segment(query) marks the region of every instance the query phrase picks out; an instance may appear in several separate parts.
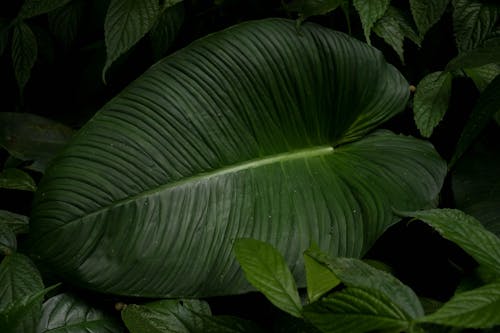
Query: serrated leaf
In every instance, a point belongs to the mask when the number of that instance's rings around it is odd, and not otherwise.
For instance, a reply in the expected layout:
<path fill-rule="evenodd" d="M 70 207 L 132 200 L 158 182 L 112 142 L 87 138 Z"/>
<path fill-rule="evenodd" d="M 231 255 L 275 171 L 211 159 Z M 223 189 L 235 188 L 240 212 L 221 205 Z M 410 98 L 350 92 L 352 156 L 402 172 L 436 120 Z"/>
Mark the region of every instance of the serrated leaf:
<path fill-rule="evenodd" d="M 372 0 L 368 1 L 364 0 L 353 0 L 354 6 L 358 12 L 363 28 L 366 40 L 370 45 L 370 36 L 373 25 L 384 15 L 389 6 L 390 0 Z"/>
<path fill-rule="evenodd" d="M 28 174 L 22 170 L 13 168 L 3 170 L 0 174 L 0 188 L 9 189 L 21 190 L 32 191 L 36 191 L 36 185 L 32 177 Z"/>
<path fill-rule="evenodd" d="M 21 254 L 13 253 L 10 255 L 6 256 L 0 264 L 0 332 L 25 333 L 34 332 L 34 326 L 38 318 L 42 299 L 36 298 L 43 289 L 43 284 L 39 272 L 29 258 Z"/>
<path fill-rule="evenodd" d="M 23 94 L 24 88 L 30 77 L 32 68 L 34 66 L 37 56 L 38 50 L 36 38 L 29 26 L 21 21 L 15 25 L 13 29 L 11 54 L 15 75 L 21 95 Z"/>
<path fill-rule="evenodd" d="M 399 24 L 399 28 L 402 33 L 404 37 L 410 39 L 414 43 L 421 47 L 422 37 L 418 35 L 410 14 L 401 10 L 401 9 L 391 6 L 389 6 L 387 10 L 384 14 L 384 17 L 389 17 L 394 20 Z"/>
<path fill-rule="evenodd" d="M 414 19 L 421 36 L 424 36 L 429 29 L 436 23 L 437 23 L 444 13 L 444 12 L 447 7 L 450 0 L 410 0 L 410 6 L 412 13 Z"/>
<path fill-rule="evenodd" d="M 73 134 L 73 129 L 54 121 L 34 114 L 2 112 L 0 115 L 0 145 L 8 151 L 12 156 L 25 161 L 35 161 L 31 168 L 37 171 L 43 172 L 52 159 L 67 143 Z"/>
<path fill-rule="evenodd" d="M 494 114 L 500 111 L 500 94 L 498 93 L 500 90 L 500 75 L 498 75 L 485 89 L 482 93 L 471 114 L 462 132 L 450 162 L 450 167 L 458 160 L 474 141 L 477 137 L 491 120 Z"/>
<path fill-rule="evenodd" d="M 29 220 L 27 216 L 22 215 L 14 213 L 4 210 L 0 210 L 0 223 L 6 225 L 16 234 L 21 234 L 29 232 Z"/>
<path fill-rule="evenodd" d="M 59 286 L 60 285 L 55 285 L 15 300 L 6 307 L 0 314 L 0 329 L 2 332 L 17 333 L 35 333 L 37 324 L 41 314 L 41 305 L 45 294 Z"/>
<path fill-rule="evenodd" d="M 464 71 L 468 77 L 472 79 L 478 90 L 482 93 L 491 82 L 494 78 L 500 74 L 500 65 L 498 64 L 491 63 L 489 64 L 474 68 L 468 68 L 464 69 Z"/>
<path fill-rule="evenodd" d="M 23 19 L 27 19 L 36 16 L 48 13 L 56 9 L 65 5 L 72 0 L 25 0 L 18 14 L 18 18 Z"/>
<path fill-rule="evenodd" d="M 1 222 L 0 223 L 0 255 L 9 255 L 13 252 L 17 250 L 17 242 L 16 237 L 13 231 L 5 224 Z"/>
<path fill-rule="evenodd" d="M 172 45 L 175 40 L 180 29 L 184 21 L 184 3 L 180 3 L 170 7 L 164 8 L 158 17 L 150 32 L 151 45 L 153 50 L 154 57 L 157 61 L 166 55 L 168 50 Z"/>
<path fill-rule="evenodd" d="M 494 4 L 490 4 L 477 0 L 453 0 L 454 11 L 453 12 L 453 23 L 457 46 L 460 53 L 473 49 L 481 45 L 486 36 L 490 34 L 494 28 L 498 18 L 498 8 L 496 8 Z"/>
<path fill-rule="evenodd" d="M 390 274 L 375 268 L 358 259 L 350 258 L 330 257 L 324 253 L 313 249 L 309 249 L 305 252 L 312 258 L 328 267 L 347 287 L 361 288 L 369 292 L 380 293 L 384 295 L 401 309 L 410 318 L 417 318 L 424 315 L 423 310 L 418 298 L 412 290 Z"/>
<path fill-rule="evenodd" d="M 401 212 L 402 215 L 417 218 L 428 224 L 438 231 L 441 236 L 453 242 L 459 246 L 476 260 L 480 264 L 487 268 L 496 274 L 500 276 L 500 238 L 484 228 L 478 220 L 456 209 L 431 209 L 431 210 L 411 212 Z"/>
<path fill-rule="evenodd" d="M 456 295 L 439 309 L 436 312 L 422 318 L 418 321 L 426 323 L 432 323 L 463 328 L 489 328 L 500 324 L 500 282 L 489 284 L 473 290 L 460 293 Z"/>
<path fill-rule="evenodd" d="M 422 136 L 426 137 L 430 137 L 434 129 L 444 116 L 448 108 L 451 92 L 452 74 L 449 72 L 443 72 L 439 71 L 427 75 L 421 80 L 417 86 L 413 104 L 414 118 L 416 124 Z"/>
<path fill-rule="evenodd" d="M 452 174 L 452 187 L 455 203 L 457 208 L 476 218 L 490 231 L 500 237 L 500 177 L 498 177 L 500 170 L 500 148 L 495 140 L 489 144 L 485 142 L 479 142 L 473 145 L 471 150 L 460 159 L 456 164 Z"/>
<path fill-rule="evenodd" d="M 500 64 L 500 46 L 494 46 L 490 47 L 483 47 L 477 48 L 464 52 L 451 60 L 446 66 L 446 70 L 450 71 L 458 69 L 467 68 L 467 69 L 476 68 L 484 65 L 491 64 Z"/>
<path fill-rule="evenodd" d="M 244 272 L 246 278 L 253 286 L 267 297 L 269 301 L 282 310 L 296 317 L 301 317 L 301 312 L 302 306 L 295 281 L 286 261 L 280 253 L 273 247 L 267 243 L 253 239 L 239 239 L 235 242 L 234 249 L 236 257 Z"/>
<path fill-rule="evenodd" d="M 82 19 L 83 11 L 85 2 L 81 0 L 74 0 L 57 9 L 50 12 L 48 16 L 50 30 L 66 48 L 72 45 L 77 36 L 80 23 Z"/>
<path fill-rule="evenodd" d="M 412 320 L 395 304 L 384 294 L 373 289 L 369 290 L 353 287 L 348 288 L 335 293 L 320 301 L 305 307 L 304 310 L 304 317 L 323 332 L 330 333 L 362 333 L 382 330 L 389 332 L 393 332 L 406 331 L 410 325 Z"/>
<path fill-rule="evenodd" d="M 156 19 L 159 12 L 159 4 L 158 0 L 145 0 L 141 1 L 131 0 L 111 0 L 106 16 L 104 25 L 106 49 L 107 55 L 106 62 L 103 71 L 103 80 L 108 69 L 117 58 L 128 50 L 140 40 L 152 27 Z"/>
<path fill-rule="evenodd" d="M 95 333 L 115 333 L 124 331 L 115 318 L 107 314 L 100 310 L 93 307 L 74 296 L 70 294 L 60 294 L 50 298 L 43 303 L 41 316 L 36 329 L 36 333 L 53 332 L 76 333 L 90 332 Z"/>
<path fill-rule="evenodd" d="M 306 275 L 307 288 L 308 298 L 310 303 L 314 302 L 326 293 L 338 285 L 340 281 L 331 270 L 326 267 L 321 263 L 317 262 L 314 258 L 310 257 L 306 252 L 304 255 L 304 260 Z"/>
<path fill-rule="evenodd" d="M 312 240 L 333 255 L 361 257 L 387 228 L 400 219 L 393 214 L 393 207 L 403 210 L 414 210 L 434 206 L 446 172 L 446 165 L 430 144 L 417 139 L 374 129 L 405 108 L 409 95 L 408 83 L 398 71 L 384 60 L 380 52 L 351 37 L 314 24 L 304 23 L 298 34 L 294 20 L 268 19 L 243 23 L 199 40 L 157 63 L 109 103 L 87 124 L 50 166 L 39 185 L 30 222 L 31 251 L 67 280 L 102 292 L 154 297 L 201 297 L 244 293 L 254 289 L 245 279 L 232 251 L 234 239 L 253 238 L 268 242 L 284 255 L 299 286 L 305 286 L 303 253 Z"/>
<path fill-rule="evenodd" d="M 194 300 L 164 300 L 142 305 L 128 305 L 122 312 L 122 319 L 131 333 L 220 333 L 256 333 L 261 331 L 256 325 L 249 321 L 229 316 L 212 316 L 208 304 L 202 301 Z"/>
<path fill-rule="evenodd" d="M 401 29 L 399 22 L 396 18 L 386 15 L 385 15 L 377 21 L 373 27 L 373 31 L 387 43 L 391 46 L 398 55 L 402 63 L 404 63 L 403 47 L 404 35 L 403 31 Z"/>

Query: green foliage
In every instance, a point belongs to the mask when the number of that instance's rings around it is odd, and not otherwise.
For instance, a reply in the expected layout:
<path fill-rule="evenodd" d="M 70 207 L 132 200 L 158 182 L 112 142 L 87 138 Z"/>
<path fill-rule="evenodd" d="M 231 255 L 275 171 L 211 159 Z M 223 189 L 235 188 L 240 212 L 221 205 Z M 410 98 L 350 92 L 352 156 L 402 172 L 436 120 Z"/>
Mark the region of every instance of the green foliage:
<path fill-rule="evenodd" d="M 326 293 L 335 287 L 339 285 L 341 281 L 339 280 L 333 272 L 324 265 L 316 260 L 307 253 L 309 252 L 304 252 L 304 262 L 306 274 L 307 290 L 309 302 L 315 302 Z"/>
<path fill-rule="evenodd" d="M 389 6 L 390 0 L 375 0 L 371 1 L 357 0 L 353 0 L 354 7 L 355 7 L 359 14 L 363 27 L 365 38 L 370 45 L 370 37 L 371 31 L 375 23 L 381 18 L 382 18 Z"/>
<path fill-rule="evenodd" d="M 17 242 L 16 237 L 14 233 L 6 224 L 2 223 L 0 223 L 0 254 L 3 255 L 9 255 L 14 251 L 17 249 Z"/>
<path fill-rule="evenodd" d="M 439 71 L 430 74 L 424 77 L 417 86 L 417 90 L 414 99 L 414 106 L 413 104 L 415 122 L 422 136 L 429 137 L 432 133 L 434 128 L 441 120 L 444 116 L 447 110 L 451 93 L 451 89 L 452 75 L 448 72 L 443 72 Z"/>
<path fill-rule="evenodd" d="M 69 3 L 72 0 L 25 0 L 18 14 L 19 19 L 27 19 L 36 16 L 48 13 L 65 5 Z"/>
<path fill-rule="evenodd" d="M 34 191 L 36 190 L 36 185 L 34 181 L 29 174 L 21 170 L 12 168 L 4 169 L 0 174 L 0 188 L 21 190 Z"/>
<path fill-rule="evenodd" d="M 410 6 L 414 20 L 421 36 L 424 36 L 429 29 L 441 18 L 450 1 L 451 0 L 410 0 Z"/>
<path fill-rule="evenodd" d="M 12 52 L 11 54 L 14 70 L 21 95 L 25 86 L 29 79 L 33 65 L 34 66 L 37 56 L 38 50 L 36 37 L 30 27 L 21 21 L 14 26 L 12 36 Z"/>
<path fill-rule="evenodd" d="M 23 215 L 17 214 L 4 210 L 0 210 L 0 224 L 5 224 L 16 234 L 28 233 L 29 226 L 28 217 Z"/>

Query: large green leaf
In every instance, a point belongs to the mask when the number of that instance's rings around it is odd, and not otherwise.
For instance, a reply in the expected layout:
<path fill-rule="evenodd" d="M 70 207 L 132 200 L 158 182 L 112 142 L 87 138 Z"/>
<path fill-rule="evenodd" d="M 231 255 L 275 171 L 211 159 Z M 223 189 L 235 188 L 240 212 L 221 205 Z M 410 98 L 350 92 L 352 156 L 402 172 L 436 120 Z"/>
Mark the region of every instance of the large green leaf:
<path fill-rule="evenodd" d="M 454 11 L 453 12 L 453 22 L 457 46 L 460 53 L 478 47 L 492 31 L 496 24 L 498 17 L 499 10 L 495 4 L 481 1 L 479 0 L 453 0 Z"/>
<path fill-rule="evenodd" d="M 273 304 L 282 310 L 296 317 L 301 317 L 301 311 L 302 307 L 296 284 L 292 274 L 289 269 L 285 260 L 281 254 L 274 248 L 270 244 L 252 239 L 238 239 L 235 244 L 234 249 L 236 257 L 242 268 L 245 274 L 246 279 L 258 290 L 264 294 Z"/>
<path fill-rule="evenodd" d="M 488 328 L 496 325 L 500 325 L 500 282 L 495 282 L 473 290 L 461 293 L 456 295 L 439 309 L 434 313 L 422 318 L 420 322 L 433 323 L 464 328 Z"/>
<path fill-rule="evenodd" d="M 283 254 L 300 287 L 305 284 L 302 254 L 312 240 L 334 255 L 358 257 L 365 253 L 384 230 L 399 219 L 393 215 L 393 208 L 410 210 L 434 205 L 447 168 L 430 144 L 416 139 L 381 131 L 362 137 L 405 107 L 409 93 L 408 84 L 396 70 L 385 62 L 378 51 L 346 35 L 312 24 L 304 24 L 298 33 L 292 20 L 270 19 L 245 23 L 202 39 L 158 63 L 111 101 L 84 127 L 47 171 L 37 191 L 32 217 L 32 249 L 41 260 L 73 282 L 86 287 L 113 293 L 149 296 L 203 296 L 246 292 L 252 288 L 244 278 L 231 250 L 235 238 L 252 238 L 268 242 Z"/>
<path fill-rule="evenodd" d="M 367 290 L 360 288 L 348 288 L 337 292 L 318 302 L 312 304 L 304 308 L 304 317 L 310 321 L 323 332 L 334 333 L 362 333 L 382 330 L 385 332 L 396 332 L 405 331 L 411 325 L 412 319 L 406 314 L 383 293 L 372 290 Z"/>
<path fill-rule="evenodd" d="M 41 317 L 38 323 L 37 330 L 38 333 L 50 332 L 79 333 L 89 332 L 96 333 L 109 333 L 124 332 L 123 328 L 118 324 L 116 319 L 100 310 L 93 307 L 72 295 L 68 294 L 59 294 L 49 299 L 43 303 Z"/>

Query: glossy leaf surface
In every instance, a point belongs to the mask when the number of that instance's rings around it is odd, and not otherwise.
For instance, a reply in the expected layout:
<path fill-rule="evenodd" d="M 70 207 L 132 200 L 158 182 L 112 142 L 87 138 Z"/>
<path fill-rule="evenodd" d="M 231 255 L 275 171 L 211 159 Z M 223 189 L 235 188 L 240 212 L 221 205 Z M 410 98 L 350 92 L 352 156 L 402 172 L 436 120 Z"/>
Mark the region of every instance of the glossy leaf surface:
<path fill-rule="evenodd" d="M 244 278 L 231 250 L 235 238 L 252 238 L 268 242 L 283 254 L 299 285 L 305 285 L 302 254 L 313 240 L 334 255 L 361 256 L 386 228 L 397 220 L 392 211 L 393 207 L 410 210 L 434 205 L 447 168 L 429 143 L 381 130 L 361 138 L 405 107 L 409 93 L 408 84 L 398 72 L 384 61 L 378 51 L 345 35 L 311 24 L 303 24 L 298 34 L 293 21 L 272 19 L 245 23 L 201 39 L 155 65 L 103 108 L 79 133 L 46 173 L 37 191 L 32 218 L 32 250 L 47 264 L 79 285 L 112 293 L 148 296 L 204 296 L 247 292 L 251 288 Z"/>

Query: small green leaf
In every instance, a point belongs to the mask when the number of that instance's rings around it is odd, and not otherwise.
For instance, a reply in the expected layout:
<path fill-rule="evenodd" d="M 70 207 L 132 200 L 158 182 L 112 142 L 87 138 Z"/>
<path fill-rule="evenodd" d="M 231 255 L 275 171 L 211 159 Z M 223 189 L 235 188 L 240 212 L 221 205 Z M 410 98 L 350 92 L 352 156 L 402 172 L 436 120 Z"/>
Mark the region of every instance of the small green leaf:
<path fill-rule="evenodd" d="M 484 228 L 478 220 L 473 217 L 466 214 L 459 210 L 453 209 L 432 209 L 430 210 L 411 212 L 401 212 L 401 215 L 417 218 L 428 224 L 438 231 L 441 236 L 455 243 L 470 255 L 480 264 L 489 269 L 496 274 L 500 276 L 500 238 Z"/>
<path fill-rule="evenodd" d="M 423 310 L 418 298 L 410 288 L 388 273 L 378 270 L 358 259 L 350 258 L 332 258 L 323 253 L 313 249 L 309 249 L 305 252 L 313 258 L 327 267 L 348 287 L 361 288 L 368 291 L 372 291 L 383 294 L 395 304 L 399 306 L 406 314 L 412 318 L 417 318 L 423 315 Z"/>
<path fill-rule="evenodd" d="M 139 41 L 152 27 L 156 19 L 159 12 L 159 4 L 157 0 L 145 0 L 141 1 L 131 0 L 111 0 L 106 16 L 104 26 L 105 36 L 105 40 L 107 55 L 106 63 L 103 70 L 103 80 L 105 77 L 105 73 L 116 59 Z"/>
<path fill-rule="evenodd" d="M 78 0 L 73 0 L 67 4 L 49 13 L 48 17 L 50 30 L 66 48 L 70 46 L 77 37 L 79 25 L 81 21 L 84 7 L 84 1 Z"/>
<path fill-rule="evenodd" d="M 84 332 L 101 333 L 108 333 L 123 332 L 122 328 L 116 320 L 116 319 L 91 306 L 79 299 L 69 294 L 59 294 L 45 301 L 42 306 L 42 314 L 37 327 L 37 332 L 41 333 L 46 332 L 53 332 L 76 333 Z"/>
<path fill-rule="evenodd" d="M 18 15 L 19 19 L 27 19 L 36 16 L 48 13 L 56 9 L 65 5 L 72 0 L 25 0 L 22 6 Z"/>
<path fill-rule="evenodd" d="M 363 26 L 364 34 L 369 45 L 370 43 L 370 34 L 373 26 L 384 14 L 389 6 L 390 0 L 373 0 L 369 1 L 363 0 L 354 0 L 353 2 L 354 6 L 358 12 L 360 17 L 361 22 Z"/>
<path fill-rule="evenodd" d="M 234 317 L 224 316 L 220 316 L 212 317 L 210 309 L 206 302 L 197 300 L 164 300 L 142 305 L 130 304 L 122 312 L 122 318 L 125 324 L 131 333 L 190 333 L 194 332 L 207 333 L 245 333 L 260 332 L 259 328 L 251 322 Z"/>
<path fill-rule="evenodd" d="M 450 71 L 458 69 L 467 68 L 474 68 L 485 65 L 494 63 L 499 64 L 500 62 L 500 46 L 493 46 L 489 47 L 483 47 L 477 48 L 464 52 L 451 60 L 446 66 L 446 70 Z"/>
<path fill-rule="evenodd" d="M 36 37 L 28 25 L 21 21 L 15 25 L 13 29 L 12 46 L 11 53 L 16 79 L 22 96 L 24 88 L 30 77 L 32 68 L 34 66 L 37 56 L 38 50 Z"/>
<path fill-rule="evenodd" d="M 22 160 L 36 162 L 30 167 L 35 170 L 43 172 L 48 164 L 52 159 L 66 144 L 73 135 L 73 130 L 67 126 L 37 115 L 25 113 L 16 113 L 2 112 L 0 115 L 0 145 L 4 148 L 13 156 Z"/>
<path fill-rule="evenodd" d="M 393 330 L 397 332 L 405 330 L 411 325 L 411 319 L 405 313 L 384 294 L 375 290 L 351 287 L 337 292 L 318 302 L 312 304 L 304 308 L 304 317 L 323 332 L 332 333 L 361 333 L 370 332 L 378 330 L 391 331 Z"/>
<path fill-rule="evenodd" d="M 460 53 L 479 47 L 486 37 L 491 33 L 494 28 L 498 18 L 498 10 L 493 4 L 489 4 L 478 0 L 454 0 L 453 3 L 454 8 L 453 15 L 453 23 L 457 46 Z"/>
<path fill-rule="evenodd" d="M 261 292 L 276 306 L 282 310 L 296 317 L 301 317 L 301 303 L 294 278 L 283 256 L 273 247 L 267 243 L 252 239 L 240 239 L 235 242 L 234 249 L 235 255 L 243 270 L 246 278 L 253 286 Z"/>
<path fill-rule="evenodd" d="M 374 28 L 374 32 L 378 34 L 380 37 L 384 38 L 380 31 L 378 32 L 376 31 L 380 29 L 379 25 L 381 24 L 384 25 L 384 23 L 396 31 L 394 36 L 397 37 L 401 34 L 404 37 L 409 39 L 417 45 L 420 46 L 422 41 L 422 37 L 415 32 L 415 28 L 413 23 L 409 14 L 393 6 L 389 6 L 383 17 L 375 24 Z M 399 45 L 399 41 L 395 46 Z M 401 50 L 401 54 L 403 53 Z M 401 48 L 402 50 L 402 43 Z"/>
<path fill-rule="evenodd" d="M 473 290 L 464 292 L 456 295 L 450 300 L 444 304 L 441 308 L 434 313 L 420 319 L 419 322 L 432 323 L 463 328 L 489 328 L 500 324 L 500 282 L 495 282 Z"/>
<path fill-rule="evenodd" d="M 29 218 L 26 216 L 18 214 L 3 210 L 0 210 L 0 224 L 4 224 L 8 226 L 15 234 L 21 234 L 29 232 Z"/>
<path fill-rule="evenodd" d="M 21 254 L 13 253 L 4 258 L 0 265 L 0 332 L 25 333 L 34 332 L 34 326 L 39 317 L 42 299 L 38 296 L 43 290 L 43 283 L 39 272 L 29 258 Z"/>
<path fill-rule="evenodd" d="M 485 89 L 482 93 L 469 118 L 462 133 L 450 162 L 451 167 L 463 154 L 487 125 L 490 121 L 494 114 L 500 111 L 500 94 L 498 93 L 500 90 L 500 75 L 498 75 Z"/>
<path fill-rule="evenodd" d="M 410 0 L 410 6 L 412 14 L 421 36 L 424 36 L 429 29 L 436 23 L 437 23 L 442 16 L 450 0 Z"/>
<path fill-rule="evenodd" d="M 500 64 L 491 63 L 490 64 L 484 65 L 479 67 L 473 68 L 464 69 L 464 71 L 468 77 L 472 79 L 478 90 L 482 93 L 491 82 L 494 78 L 500 74 Z"/>
<path fill-rule="evenodd" d="M 36 191 L 36 185 L 34 181 L 29 174 L 21 170 L 13 168 L 9 168 L 0 173 L 0 188 L 31 191 Z"/>
<path fill-rule="evenodd" d="M 177 5 L 163 9 L 156 21 L 150 32 L 150 36 L 154 57 L 157 61 L 166 55 L 168 50 L 172 45 L 184 21 L 184 5 L 180 3 Z"/>
<path fill-rule="evenodd" d="M 336 277 L 334 273 L 323 264 L 316 261 L 313 257 L 309 256 L 306 251 L 304 254 L 304 261 L 306 273 L 307 289 L 308 296 L 309 302 L 314 302 L 327 292 L 337 286 L 341 281 Z"/>
<path fill-rule="evenodd" d="M 404 63 L 403 46 L 403 42 L 405 36 L 401 28 L 399 21 L 395 18 L 389 15 L 385 15 L 377 21 L 373 27 L 373 31 L 387 43 L 391 46 L 398 55 L 402 63 Z"/>
<path fill-rule="evenodd" d="M 45 294 L 59 286 L 58 284 L 23 297 L 9 304 L 0 314 L 0 332 L 19 333 L 36 333 L 36 326 L 39 320 L 41 313 L 41 306 Z"/>
<path fill-rule="evenodd" d="M 422 136 L 426 137 L 430 137 L 436 125 L 440 122 L 447 110 L 451 93 L 451 89 L 452 77 L 451 73 L 438 71 L 425 76 L 419 83 L 415 94 L 413 106 L 414 110 L 414 116 L 415 122 Z"/>
<path fill-rule="evenodd" d="M 16 237 L 13 231 L 5 224 L 0 222 L 0 255 L 9 255 L 17 249 L 17 242 Z"/>

